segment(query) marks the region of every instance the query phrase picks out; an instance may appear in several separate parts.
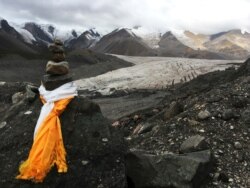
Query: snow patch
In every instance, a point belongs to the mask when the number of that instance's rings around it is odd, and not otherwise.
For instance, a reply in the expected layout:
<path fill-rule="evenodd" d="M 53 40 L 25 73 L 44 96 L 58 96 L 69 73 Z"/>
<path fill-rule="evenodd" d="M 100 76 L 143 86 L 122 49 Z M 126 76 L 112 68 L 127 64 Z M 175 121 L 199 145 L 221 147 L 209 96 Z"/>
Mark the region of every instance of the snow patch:
<path fill-rule="evenodd" d="M 141 38 L 142 38 L 142 39 L 149 47 L 154 48 L 158 48 L 159 46 L 158 44 L 161 38 L 161 32 L 157 31 L 155 31 L 141 27 L 137 27 L 139 28 L 133 28 L 131 31 L 137 36 Z"/>
<path fill-rule="evenodd" d="M 19 25 L 15 23 L 11 22 L 10 24 L 9 22 L 10 26 L 11 26 L 20 34 L 21 34 L 25 42 L 32 44 L 34 40 L 35 42 L 36 40 L 30 32 L 25 29 L 23 29 L 23 25 Z"/>

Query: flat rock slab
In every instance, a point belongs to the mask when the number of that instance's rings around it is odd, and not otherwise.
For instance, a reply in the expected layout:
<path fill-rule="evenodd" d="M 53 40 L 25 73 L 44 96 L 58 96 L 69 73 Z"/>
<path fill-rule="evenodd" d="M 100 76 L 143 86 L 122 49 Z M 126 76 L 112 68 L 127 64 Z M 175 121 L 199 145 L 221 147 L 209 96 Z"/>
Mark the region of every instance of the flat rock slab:
<path fill-rule="evenodd" d="M 184 188 L 199 187 L 204 179 L 206 179 L 212 167 L 211 152 L 208 150 L 181 155 L 174 155 L 170 154 L 162 155 L 156 155 L 148 154 L 143 151 L 136 150 L 128 153 L 126 159 L 126 165 L 127 175 L 130 181 L 130 184 L 138 188 L 149 187 L 151 188 L 168 187 Z"/>

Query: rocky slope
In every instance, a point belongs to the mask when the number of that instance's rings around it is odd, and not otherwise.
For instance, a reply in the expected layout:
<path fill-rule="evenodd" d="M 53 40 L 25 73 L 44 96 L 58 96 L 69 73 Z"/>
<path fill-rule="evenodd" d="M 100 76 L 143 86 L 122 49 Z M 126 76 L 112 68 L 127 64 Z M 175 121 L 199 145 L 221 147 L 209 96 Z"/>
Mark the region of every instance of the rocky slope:
<path fill-rule="evenodd" d="M 250 59 L 249 59 L 237 70 L 231 68 L 224 71 L 218 71 L 199 76 L 195 79 L 189 82 L 166 91 L 170 94 L 160 103 L 152 108 L 138 112 L 114 122 L 113 125 L 119 129 L 127 131 L 129 147 L 138 150 L 142 150 L 150 153 L 155 156 L 164 156 L 168 153 L 188 153 L 196 151 L 204 151 L 208 149 L 213 153 L 215 164 L 209 167 L 213 168 L 206 177 L 207 183 L 197 186 L 200 187 L 250 187 L 249 176 L 249 146 L 250 140 L 249 136 L 250 110 L 250 87 Z M 162 174 L 161 169 L 155 166 L 154 160 L 162 160 L 158 159 L 150 158 L 153 169 Z M 176 186 L 173 182 L 172 186 L 177 187 L 183 186 Z M 189 187 L 198 187 L 193 184 Z M 204 178 L 204 172 L 200 178 Z M 138 178 L 133 181 L 139 182 Z M 158 187 L 163 182 L 159 182 Z M 153 175 L 147 178 L 153 178 Z M 148 169 L 144 166 L 143 169 Z"/>
<path fill-rule="evenodd" d="M 178 84 L 171 88 L 160 90 L 168 95 L 152 107 L 135 112 L 112 123 L 112 128 L 108 121 L 101 115 L 99 106 L 83 98 L 78 98 L 69 106 L 68 111 L 63 114 L 62 119 L 66 147 L 68 152 L 69 166 L 75 173 L 70 172 L 59 176 L 54 170 L 50 173 L 43 185 L 47 187 L 56 187 L 89 185 L 87 187 L 126 187 L 126 183 L 130 187 L 205 187 L 249 187 L 249 170 L 248 162 L 250 158 L 249 149 L 250 97 L 249 92 L 250 78 L 250 58 L 239 69 L 229 68 L 224 71 L 218 71 L 199 76 L 191 81 L 183 84 Z M 5 141 L 0 144 L 2 173 L 0 185 L 10 187 L 33 187 L 32 183 L 16 181 L 12 179 L 16 171 L 19 161 L 23 159 L 27 153 L 31 143 L 33 130 L 30 126 L 35 124 L 41 104 L 36 98 L 36 89 L 24 84 L 18 85 L 0 84 L 1 102 L 0 138 Z M 67 126 L 72 120 L 71 115 L 78 114 L 74 117 L 73 130 Z M 124 134 L 128 147 L 122 140 L 120 134 Z M 22 93 L 13 96 L 17 91 Z M 80 133 L 86 134 L 83 138 Z"/>

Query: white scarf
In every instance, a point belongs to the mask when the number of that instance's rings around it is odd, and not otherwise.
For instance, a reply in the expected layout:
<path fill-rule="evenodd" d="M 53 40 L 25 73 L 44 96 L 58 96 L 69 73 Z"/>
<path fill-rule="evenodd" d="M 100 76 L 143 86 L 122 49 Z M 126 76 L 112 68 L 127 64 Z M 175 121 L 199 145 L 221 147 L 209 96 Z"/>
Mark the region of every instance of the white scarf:
<path fill-rule="evenodd" d="M 78 95 L 77 91 L 77 87 L 74 82 L 70 82 L 65 84 L 51 91 L 46 90 L 44 86 L 42 84 L 39 88 L 40 95 L 41 95 L 46 102 L 43 106 L 40 113 L 37 123 L 35 127 L 33 139 L 34 139 L 37 132 L 40 127 L 40 126 L 44 120 L 50 113 L 54 107 L 54 102 L 59 100 Z"/>

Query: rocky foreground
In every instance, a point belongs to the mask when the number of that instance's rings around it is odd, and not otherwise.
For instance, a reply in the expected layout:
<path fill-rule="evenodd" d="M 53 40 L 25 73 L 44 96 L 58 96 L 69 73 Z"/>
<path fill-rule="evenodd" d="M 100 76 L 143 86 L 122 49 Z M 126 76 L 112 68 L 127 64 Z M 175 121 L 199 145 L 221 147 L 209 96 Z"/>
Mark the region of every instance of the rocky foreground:
<path fill-rule="evenodd" d="M 134 157 L 138 160 L 132 168 L 138 173 L 132 179 L 133 182 L 142 187 L 240 187 L 250 187 L 250 169 L 249 164 L 250 154 L 249 149 L 250 137 L 249 139 L 250 127 L 250 58 L 238 70 L 230 69 L 210 73 L 198 77 L 190 82 L 167 91 L 170 94 L 161 103 L 153 108 L 136 113 L 113 123 L 113 126 L 120 128 L 127 132 L 129 147 L 135 149 Z M 155 172 L 145 178 L 144 174 L 151 174 L 148 172 Z M 182 158 L 177 160 L 177 155 Z M 193 171 L 195 165 L 197 169 Z M 199 182 L 203 180 L 203 184 Z"/>
<path fill-rule="evenodd" d="M 250 58 L 237 70 L 230 68 L 223 71 L 219 71 L 200 76 L 193 80 L 184 84 L 179 84 L 172 88 L 163 90 L 167 96 L 159 103 L 148 109 L 135 112 L 112 123 L 104 117 L 98 105 L 83 97 L 74 98 L 61 118 L 64 141 L 67 153 L 67 159 L 69 167 L 69 172 L 65 174 L 59 174 L 53 169 L 42 184 L 34 184 L 30 182 L 15 180 L 19 163 L 27 157 L 32 141 L 34 127 L 40 111 L 41 103 L 38 99 L 36 87 L 23 83 L 1 84 L 0 89 L 0 140 L 0 165 L 1 169 L 0 180 L 0 187 L 100 187 L 111 188 L 127 187 L 249 187 L 250 168 L 248 163 L 250 158 L 249 138 L 250 128 Z"/>

